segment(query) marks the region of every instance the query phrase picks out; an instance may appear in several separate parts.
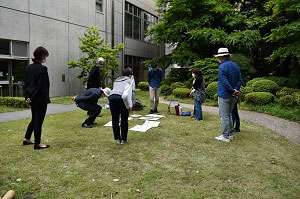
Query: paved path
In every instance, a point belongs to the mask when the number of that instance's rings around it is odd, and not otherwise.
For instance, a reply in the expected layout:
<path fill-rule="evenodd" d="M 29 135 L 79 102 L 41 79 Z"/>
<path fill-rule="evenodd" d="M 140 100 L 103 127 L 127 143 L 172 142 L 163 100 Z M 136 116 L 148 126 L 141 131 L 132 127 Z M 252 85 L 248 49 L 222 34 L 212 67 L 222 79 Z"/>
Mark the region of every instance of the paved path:
<path fill-rule="evenodd" d="M 22 119 L 27 118 L 31 118 L 31 110 L 26 110 L 22 111 L 10 112 L 0 113 L 0 122 L 4 122 L 9 121 Z M 47 111 L 46 115 L 53 114 L 64 112 L 69 112 L 75 110 L 79 110 L 79 108 L 74 104 L 67 105 L 59 104 L 48 104 Z"/>
<path fill-rule="evenodd" d="M 272 116 L 266 114 L 249 111 L 239 110 L 239 115 L 241 120 L 246 120 L 265 127 L 274 131 L 284 136 L 291 141 L 297 145 L 300 145 L 300 124 L 295 122 L 292 122 L 287 120 Z M 204 112 L 208 112 L 214 114 L 219 114 L 219 110 L 218 107 L 204 106 L 201 107 Z M 180 103 L 180 106 L 191 109 L 195 108 L 194 107 L 194 105 L 190 104 L 184 104 Z M 169 104 L 169 101 L 166 101 L 161 98 L 160 97 L 160 102 L 165 104 Z"/>

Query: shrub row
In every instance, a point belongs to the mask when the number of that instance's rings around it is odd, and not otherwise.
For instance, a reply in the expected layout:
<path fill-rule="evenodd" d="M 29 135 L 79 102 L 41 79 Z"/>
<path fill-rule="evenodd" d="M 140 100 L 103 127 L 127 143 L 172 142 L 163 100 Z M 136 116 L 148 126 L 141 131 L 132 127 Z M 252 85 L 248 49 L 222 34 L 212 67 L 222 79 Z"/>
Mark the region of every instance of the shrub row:
<path fill-rule="evenodd" d="M 149 90 L 149 83 L 147 82 L 139 82 L 138 85 L 138 89 L 139 87 L 142 91 L 146 91 Z"/>
<path fill-rule="evenodd" d="M 9 106 L 17 108 L 28 108 L 31 106 L 25 102 L 24 98 L 12 97 L 0 97 L 0 105 Z"/>
<path fill-rule="evenodd" d="M 190 89 L 186 88 L 175 88 L 172 93 L 173 93 L 174 96 L 180 98 L 185 98 L 189 97 L 190 91 Z"/>
<path fill-rule="evenodd" d="M 258 105 L 264 105 L 270 103 L 274 100 L 274 95 L 272 93 L 266 92 L 253 92 L 246 94 L 245 99 L 245 101 L 248 103 L 250 103 Z"/>

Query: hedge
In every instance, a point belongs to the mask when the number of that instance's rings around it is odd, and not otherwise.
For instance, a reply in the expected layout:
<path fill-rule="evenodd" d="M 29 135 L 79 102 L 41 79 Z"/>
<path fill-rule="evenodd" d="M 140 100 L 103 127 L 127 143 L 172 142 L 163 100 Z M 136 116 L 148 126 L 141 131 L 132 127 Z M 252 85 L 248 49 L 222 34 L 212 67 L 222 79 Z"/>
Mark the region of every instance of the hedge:
<path fill-rule="evenodd" d="M 173 83 L 172 83 L 170 87 L 172 92 L 175 90 L 173 89 L 180 88 L 185 88 L 185 87 L 184 83 L 180 82 L 175 82 Z"/>
<path fill-rule="evenodd" d="M 241 100 L 242 101 L 244 101 L 246 93 L 247 94 L 253 92 L 253 89 L 250 87 L 245 86 L 247 87 L 242 87 L 240 88 L 240 92 L 241 96 L 240 94 Z"/>
<path fill-rule="evenodd" d="M 12 97 L 0 97 L 0 105 L 9 106 L 17 108 L 29 108 L 30 106 L 30 105 L 26 103 L 24 98 Z"/>
<path fill-rule="evenodd" d="M 139 82 L 138 85 L 138 89 L 139 87 L 142 91 L 146 91 L 149 90 L 149 83 L 147 82 Z"/>
<path fill-rule="evenodd" d="M 214 99 L 214 96 L 217 92 L 218 82 L 213 82 L 209 84 L 206 89 L 207 97 L 210 99 Z"/>
<path fill-rule="evenodd" d="M 268 80 L 260 80 L 255 82 L 254 82 L 252 86 L 254 92 L 266 92 L 277 93 L 275 92 L 279 90 L 279 88 L 278 83 L 277 85 L 274 81 Z"/>
<path fill-rule="evenodd" d="M 300 92 L 296 92 L 298 93 L 295 93 L 295 100 L 298 106 L 300 106 Z"/>
<path fill-rule="evenodd" d="M 174 92 L 172 92 L 175 97 L 181 98 L 185 98 L 189 97 L 190 91 L 190 89 L 186 88 L 177 88 L 172 91 Z"/>
<path fill-rule="evenodd" d="M 259 105 L 263 105 L 271 103 L 274 99 L 274 95 L 272 93 L 268 92 L 253 92 L 246 94 L 245 99 L 246 103 L 249 103 Z"/>
<path fill-rule="evenodd" d="M 252 85 L 256 82 L 260 80 L 265 80 L 265 78 L 261 77 L 257 78 L 255 78 L 251 80 L 246 83 L 246 87 L 252 87 Z"/>
<path fill-rule="evenodd" d="M 165 95 L 171 95 L 172 93 L 170 86 L 169 86 L 165 84 L 161 86 L 161 93 Z"/>
<path fill-rule="evenodd" d="M 278 103 L 282 106 L 292 107 L 293 106 L 297 104 L 296 99 L 295 101 L 295 96 L 291 95 L 285 95 L 287 96 L 283 96 L 278 99 Z"/>
<path fill-rule="evenodd" d="M 285 87 L 283 88 L 279 91 L 276 92 L 276 96 L 281 97 L 288 95 L 294 95 L 294 94 L 296 91 L 294 89 Z"/>

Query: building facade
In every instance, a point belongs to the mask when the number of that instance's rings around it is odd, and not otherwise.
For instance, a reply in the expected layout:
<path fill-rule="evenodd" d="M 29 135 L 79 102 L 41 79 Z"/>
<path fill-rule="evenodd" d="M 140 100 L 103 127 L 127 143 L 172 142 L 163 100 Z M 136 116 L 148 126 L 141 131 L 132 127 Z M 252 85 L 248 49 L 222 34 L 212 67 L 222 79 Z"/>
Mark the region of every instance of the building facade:
<path fill-rule="evenodd" d="M 67 63 L 70 60 L 76 60 L 83 55 L 78 47 L 81 43 L 77 36 L 82 36 L 87 27 L 96 26 L 100 31 L 105 43 L 111 43 L 112 46 L 121 43 L 125 43 L 125 48 L 120 55 L 120 70 L 128 66 L 132 67 L 137 81 L 145 81 L 147 68 L 143 65 L 143 61 L 164 54 L 164 48 L 151 43 L 151 37 L 145 34 L 147 30 L 157 22 L 157 14 L 155 10 L 155 0 L 41 0 L 0 0 L 0 96 L 24 96 L 24 87 L 23 85 L 25 68 L 30 62 L 34 49 L 39 46 L 43 46 L 48 50 L 50 55 L 45 64 L 48 68 L 51 86 L 50 89 L 50 97 L 57 96 L 74 95 L 83 91 L 85 87 L 77 77 L 80 69 L 69 69 Z"/>

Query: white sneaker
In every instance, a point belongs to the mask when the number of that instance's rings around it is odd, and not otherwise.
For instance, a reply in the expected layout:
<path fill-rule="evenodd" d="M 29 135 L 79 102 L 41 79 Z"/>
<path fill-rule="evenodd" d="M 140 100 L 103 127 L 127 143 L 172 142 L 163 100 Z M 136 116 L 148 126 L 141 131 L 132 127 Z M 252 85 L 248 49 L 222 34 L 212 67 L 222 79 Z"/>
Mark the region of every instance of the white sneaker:
<path fill-rule="evenodd" d="M 214 138 L 217 140 L 226 142 L 230 142 L 230 140 L 226 138 L 222 135 L 219 136 Z"/>
<path fill-rule="evenodd" d="M 231 136 L 229 136 L 229 140 L 232 141 L 233 139 L 233 135 Z"/>

